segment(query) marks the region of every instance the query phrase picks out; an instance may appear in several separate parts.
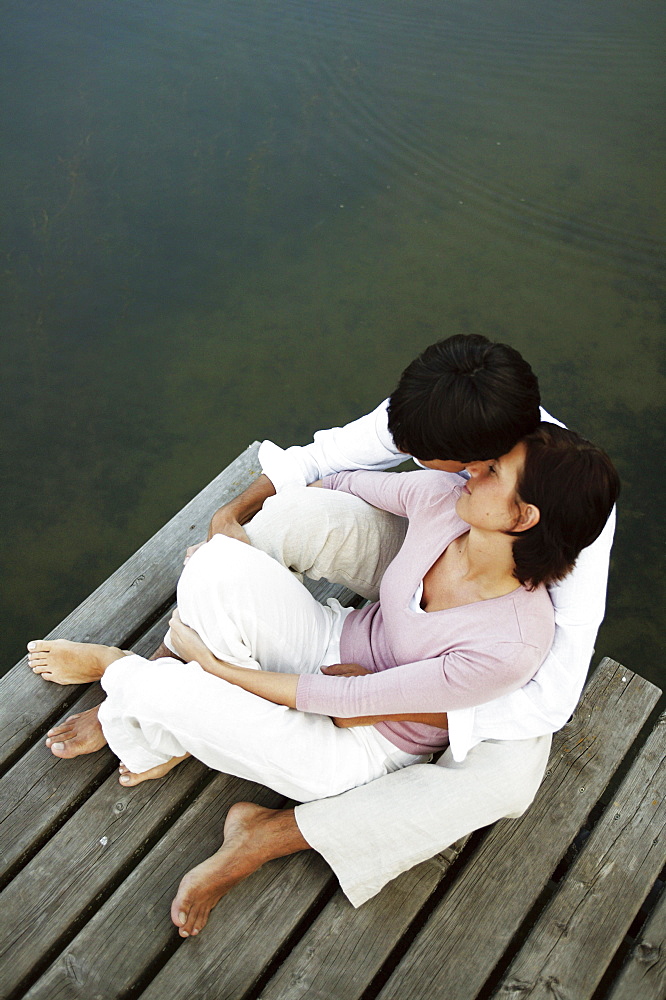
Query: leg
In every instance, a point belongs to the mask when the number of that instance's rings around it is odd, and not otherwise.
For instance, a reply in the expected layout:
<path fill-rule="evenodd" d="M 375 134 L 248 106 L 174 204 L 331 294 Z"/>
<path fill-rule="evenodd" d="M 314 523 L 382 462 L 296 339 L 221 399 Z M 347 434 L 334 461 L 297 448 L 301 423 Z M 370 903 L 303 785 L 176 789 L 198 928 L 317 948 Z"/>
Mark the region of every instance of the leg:
<path fill-rule="evenodd" d="M 181 620 L 196 631 L 207 647 L 220 659 L 242 666 L 289 672 L 312 672 L 325 662 L 330 643 L 338 636 L 347 611 L 335 603 L 332 607 L 320 605 L 286 569 L 262 551 L 227 536 L 216 535 L 188 560 L 178 584 L 178 609 Z M 165 643 L 172 645 L 169 634 Z"/>
<path fill-rule="evenodd" d="M 546 767 L 551 740 L 550 735 L 517 741 L 485 741 L 472 749 L 464 762 L 455 763 L 448 750 L 436 765 L 428 764 L 411 766 L 333 799 L 307 803 L 296 808 L 296 819 L 304 839 L 327 860 L 335 872 L 345 893 L 356 907 L 374 895 L 389 881 L 418 863 L 431 857 L 465 835 L 505 817 L 516 817 L 524 812 L 534 798 Z"/>
<path fill-rule="evenodd" d="M 263 508 L 245 527 L 253 546 L 261 549 L 286 567 L 317 580 L 323 578 L 348 587 L 356 593 L 373 600 L 377 600 L 379 584 L 384 571 L 403 543 L 407 521 L 387 512 L 379 510 L 351 495 L 329 490 L 293 486 L 266 500 Z"/>
<path fill-rule="evenodd" d="M 371 727 L 337 728 L 328 717 L 295 711 L 259 698 L 205 671 L 197 664 L 166 659 L 152 663 L 135 655 L 112 663 L 101 681 L 108 696 L 99 711 L 99 718 L 110 747 L 132 774 L 138 775 L 190 753 L 213 769 L 267 785 L 286 796 L 302 801 L 337 793 L 413 762 L 415 758 L 400 752 Z"/>
<path fill-rule="evenodd" d="M 547 761 L 551 737 L 545 736 L 533 740 L 484 743 L 472 750 L 463 764 L 442 760 L 441 764 L 411 767 L 339 796 L 299 806 L 294 810 L 271 810 L 248 803 L 239 803 L 231 809 L 225 824 L 225 839 L 221 849 L 183 878 L 172 907 L 172 918 L 183 936 L 199 933 L 211 909 L 227 891 L 270 860 L 313 847 L 331 864 L 352 904 L 358 907 L 400 873 L 435 854 L 468 833 L 504 817 L 517 817 L 527 809 L 538 789 Z M 387 842 L 385 821 L 390 815 L 392 840 Z"/>
<path fill-rule="evenodd" d="M 77 756 L 95 752 L 103 748 L 107 742 L 98 718 L 99 705 L 84 712 L 72 715 L 47 732 L 45 744 L 55 756 L 65 759 L 71 759 Z M 151 660 L 171 655 L 167 647 L 161 644 L 157 651 L 151 655 Z M 140 779 L 130 780 L 126 783 L 134 784 Z"/>
<path fill-rule="evenodd" d="M 73 642 L 63 639 L 31 641 L 28 645 L 28 664 L 35 674 L 41 675 L 43 679 L 63 685 L 89 683 L 100 679 L 109 663 L 125 655 L 120 649 L 103 645 Z"/>

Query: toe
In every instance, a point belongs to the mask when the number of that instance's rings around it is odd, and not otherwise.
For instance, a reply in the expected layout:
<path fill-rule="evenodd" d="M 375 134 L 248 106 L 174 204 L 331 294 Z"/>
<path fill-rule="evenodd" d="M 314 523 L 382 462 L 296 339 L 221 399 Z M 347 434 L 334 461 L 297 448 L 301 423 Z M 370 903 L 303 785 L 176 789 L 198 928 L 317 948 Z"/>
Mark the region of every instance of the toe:
<path fill-rule="evenodd" d="M 185 904 L 184 900 L 180 898 L 180 894 L 177 894 L 172 903 L 170 915 L 173 923 L 182 931 L 188 919 L 189 907 Z"/>
<path fill-rule="evenodd" d="M 49 737 L 54 736 L 66 731 L 71 731 L 74 729 L 73 722 L 80 717 L 77 713 L 69 717 L 61 723 L 49 730 L 46 735 Z"/>
<path fill-rule="evenodd" d="M 50 643 L 45 640 L 34 640 L 29 642 L 27 646 L 28 651 L 32 653 L 35 652 L 41 652 L 46 653 L 50 648 Z"/>

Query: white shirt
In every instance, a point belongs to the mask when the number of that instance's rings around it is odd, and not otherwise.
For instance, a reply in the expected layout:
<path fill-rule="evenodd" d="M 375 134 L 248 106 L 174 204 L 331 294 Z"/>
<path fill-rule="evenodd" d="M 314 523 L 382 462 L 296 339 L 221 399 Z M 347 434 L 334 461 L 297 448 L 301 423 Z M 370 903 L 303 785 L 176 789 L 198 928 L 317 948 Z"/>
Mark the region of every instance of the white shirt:
<path fill-rule="evenodd" d="M 452 711 L 448 715 L 451 750 L 455 760 L 463 760 L 470 748 L 485 739 L 518 740 L 553 733 L 565 724 L 578 702 L 586 677 L 598 629 L 604 617 L 609 561 L 616 519 L 614 509 L 599 538 L 581 553 L 573 570 L 565 579 L 548 587 L 555 612 L 555 638 L 550 652 L 534 678 L 520 690 L 477 707 Z M 384 470 L 401 464 L 407 457 L 397 450 L 388 428 L 387 399 L 372 412 L 347 425 L 317 432 L 312 443 L 304 447 L 294 446 L 284 450 L 269 441 L 263 441 L 258 454 L 263 470 L 278 491 L 290 484 L 305 485 L 332 473 L 346 470 L 367 469 Z M 542 408 L 541 420 L 559 423 Z"/>

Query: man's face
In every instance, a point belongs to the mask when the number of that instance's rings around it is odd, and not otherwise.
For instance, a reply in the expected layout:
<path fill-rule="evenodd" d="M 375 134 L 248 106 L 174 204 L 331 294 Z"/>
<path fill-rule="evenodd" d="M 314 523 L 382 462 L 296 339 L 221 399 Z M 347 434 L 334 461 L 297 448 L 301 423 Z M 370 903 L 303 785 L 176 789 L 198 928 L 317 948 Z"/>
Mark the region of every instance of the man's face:
<path fill-rule="evenodd" d="M 467 467 L 464 463 L 451 460 L 445 460 L 435 459 L 424 461 L 418 460 L 421 465 L 429 469 L 433 469 L 439 471 L 443 471 L 453 473 L 458 473 L 462 471 Z"/>

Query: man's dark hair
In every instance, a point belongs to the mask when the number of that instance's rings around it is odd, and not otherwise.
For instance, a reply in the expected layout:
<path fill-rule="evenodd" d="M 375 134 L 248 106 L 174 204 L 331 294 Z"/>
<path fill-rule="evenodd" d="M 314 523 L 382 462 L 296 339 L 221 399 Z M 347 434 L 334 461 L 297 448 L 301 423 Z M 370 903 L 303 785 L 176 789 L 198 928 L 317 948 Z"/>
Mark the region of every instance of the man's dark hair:
<path fill-rule="evenodd" d="M 495 343 L 480 335 L 455 335 L 430 346 L 405 369 L 389 401 L 388 425 L 397 448 L 423 461 L 435 459 L 466 462 L 497 457 L 510 451 L 521 438 L 536 428 L 540 418 L 539 409 L 540 399 L 537 379 L 530 366 L 515 349 L 505 344 Z"/>
<path fill-rule="evenodd" d="M 516 537 L 513 547 L 516 579 L 532 588 L 541 583 L 551 583 L 564 577 L 573 567 L 580 552 L 598 537 L 607 521 L 620 491 L 620 479 L 608 455 L 601 449 L 571 431 L 551 423 L 543 423 L 525 438 L 526 452 L 525 464 L 516 486 L 519 500 L 539 507 L 540 519 L 536 525 L 522 532 L 508 532 Z"/>

